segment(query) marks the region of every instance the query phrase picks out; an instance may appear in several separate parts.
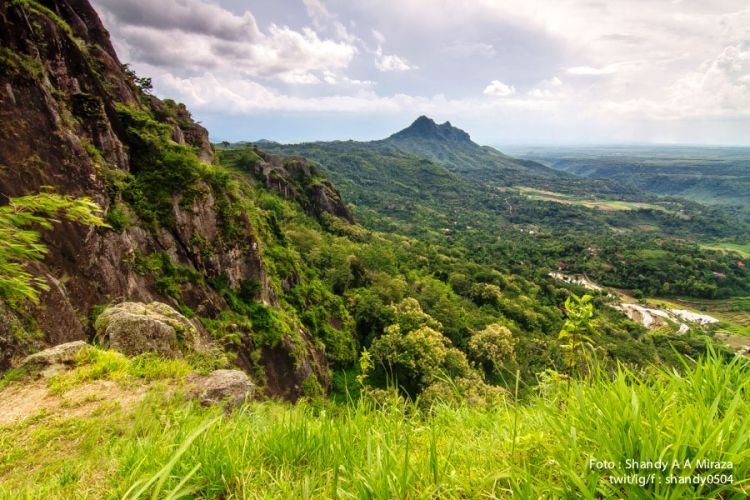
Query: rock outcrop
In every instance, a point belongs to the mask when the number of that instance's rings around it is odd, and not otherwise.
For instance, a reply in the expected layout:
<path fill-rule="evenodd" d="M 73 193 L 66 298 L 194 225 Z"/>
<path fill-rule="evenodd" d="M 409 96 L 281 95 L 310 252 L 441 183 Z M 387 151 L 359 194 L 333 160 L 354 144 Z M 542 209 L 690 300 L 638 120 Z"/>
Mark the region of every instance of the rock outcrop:
<path fill-rule="evenodd" d="M 52 374 L 69 368 L 75 365 L 76 359 L 79 353 L 89 348 L 88 344 L 82 341 L 75 341 L 58 345 L 44 350 L 26 357 L 21 363 L 19 367 L 30 373 L 37 373 Z"/>
<path fill-rule="evenodd" d="M 131 356 L 151 352 L 167 357 L 177 357 L 186 351 L 201 351 L 200 335 L 196 327 L 186 318 L 168 305 L 158 302 L 145 303 L 125 302 L 106 308 L 95 321 L 96 338 L 105 346 Z"/>
<path fill-rule="evenodd" d="M 113 229 L 62 223 L 42 236 L 49 253 L 43 263 L 30 266 L 31 273 L 45 278 L 49 286 L 41 295 L 40 304 L 10 311 L 7 304 L 0 304 L 0 373 L 28 353 L 54 345 L 93 337 L 92 313 L 101 305 L 128 301 L 182 304 L 203 317 L 212 318 L 229 308 L 224 291 L 211 284 L 220 282 L 234 292 L 251 282 L 256 300 L 274 308 L 278 301 L 259 248 L 261 243 L 258 229 L 244 216 L 209 182 L 197 182 L 188 193 L 173 189 L 171 203 L 159 206 L 160 213 L 148 222 L 138 213 L 138 190 L 125 197 L 120 186 L 142 173 L 151 163 L 136 161 L 142 145 L 135 141 L 123 109 L 139 120 L 144 116 L 169 132 L 170 145 L 185 145 L 197 161 L 209 163 L 216 159 L 206 130 L 194 121 L 185 106 L 152 96 L 138 87 L 134 74 L 119 61 L 104 27 L 88 0 L 42 0 L 0 2 L 0 204 L 7 203 L 8 198 L 38 192 L 50 185 L 57 193 L 90 197 L 104 209 L 110 220 L 129 220 Z M 292 162 L 286 168 L 278 169 L 265 185 L 282 193 L 282 185 L 302 187 L 286 193 L 310 214 L 330 213 L 348 220 L 352 219 L 334 188 L 320 179 L 305 179 L 310 172 Z M 185 269 L 202 279 L 181 282 L 179 291 L 152 273 L 144 272 L 139 259 L 162 254 L 168 258 L 170 269 Z M 285 370 L 267 389 L 269 393 L 295 396 L 301 383 L 294 370 Z M 307 341 L 303 347 L 314 373 L 325 387 L 328 369 L 317 343 Z M 231 213 L 235 236 L 227 239 L 219 233 Z M 152 346 L 159 352 L 172 352 L 172 341 Z M 39 334 L 18 336 L 19 326 Z M 246 341 L 241 349 L 259 349 Z M 238 352 L 238 357 L 250 359 L 250 352 Z M 143 183 L 147 188 L 159 183 Z"/>
<path fill-rule="evenodd" d="M 302 157 L 286 157 L 271 155 L 258 150 L 261 160 L 252 165 L 250 169 L 253 175 L 265 184 L 267 188 L 280 194 L 284 197 L 296 201 L 309 215 L 319 218 L 326 212 L 349 222 L 353 222 L 352 214 L 343 201 L 340 194 L 327 179 L 320 176 L 313 165 Z"/>
<path fill-rule="evenodd" d="M 253 398 L 255 391 L 255 387 L 245 372 L 237 370 L 222 369 L 211 372 L 207 377 L 199 379 L 196 383 L 195 393 L 202 405 L 207 406 L 219 404 L 224 404 L 229 408 L 234 408 Z"/>

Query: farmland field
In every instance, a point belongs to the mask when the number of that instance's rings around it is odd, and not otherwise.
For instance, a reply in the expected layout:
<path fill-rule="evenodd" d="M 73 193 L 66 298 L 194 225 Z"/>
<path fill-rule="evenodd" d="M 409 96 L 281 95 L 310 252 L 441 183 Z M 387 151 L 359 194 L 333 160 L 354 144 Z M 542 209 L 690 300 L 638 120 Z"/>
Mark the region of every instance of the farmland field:
<path fill-rule="evenodd" d="M 506 147 L 505 152 L 517 157 L 540 162 L 547 166 L 593 179 L 608 179 L 649 192 L 664 196 L 677 196 L 708 204 L 750 207 L 750 171 L 748 167 L 750 160 L 750 149 L 742 147 L 660 146 L 643 146 L 553 147 Z"/>
<path fill-rule="evenodd" d="M 721 251 L 726 253 L 730 252 L 734 252 L 745 258 L 750 258 L 750 242 L 745 244 L 741 244 L 720 242 L 715 242 L 713 243 L 701 245 L 705 249 Z"/>
<path fill-rule="evenodd" d="M 640 202 L 635 202 L 615 200 L 607 200 L 589 199 L 577 197 L 565 194 L 525 187 L 519 187 L 518 190 L 521 194 L 531 199 L 582 206 L 597 210 L 608 211 L 655 210 L 667 212 L 666 208 L 656 204 Z"/>

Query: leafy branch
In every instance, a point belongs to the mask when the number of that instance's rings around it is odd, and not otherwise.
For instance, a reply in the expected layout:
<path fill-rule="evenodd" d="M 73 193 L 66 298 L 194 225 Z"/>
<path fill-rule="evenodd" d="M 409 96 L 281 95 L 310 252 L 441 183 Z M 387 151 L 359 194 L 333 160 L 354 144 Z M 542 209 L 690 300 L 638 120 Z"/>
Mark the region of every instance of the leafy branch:
<path fill-rule="evenodd" d="M 88 225 L 106 226 L 101 217 L 101 208 L 89 198 L 76 198 L 45 192 L 33 195 L 11 198 L 7 205 L 0 207 L 0 297 L 11 302 L 26 300 L 38 303 L 40 290 L 47 290 L 48 286 L 43 278 L 33 276 L 26 269 L 28 263 L 41 260 L 49 250 L 40 241 L 41 236 L 38 229 L 51 229 L 53 225 L 63 219 Z"/>

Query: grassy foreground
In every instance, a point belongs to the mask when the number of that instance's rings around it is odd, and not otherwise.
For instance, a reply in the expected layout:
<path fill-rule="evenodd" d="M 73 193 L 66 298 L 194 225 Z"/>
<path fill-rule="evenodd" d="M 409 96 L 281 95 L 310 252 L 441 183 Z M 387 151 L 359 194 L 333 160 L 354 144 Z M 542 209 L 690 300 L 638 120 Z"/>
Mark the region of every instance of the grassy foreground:
<path fill-rule="evenodd" d="M 64 418 L 41 411 L 37 416 L 0 428 L 0 498 L 166 498 L 184 495 L 201 498 L 496 498 L 508 497 L 619 498 L 745 498 L 750 491 L 750 365 L 741 357 L 729 362 L 712 357 L 695 363 L 689 360 L 683 373 L 656 370 L 637 375 L 624 369 L 613 377 L 598 376 L 586 382 L 543 381 L 539 394 L 524 402 L 510 402 L 490 409 L 434 405 L 428 410 L 395 398 L 386 403 L 310 401 L 294 405 L 272 402 L 254 402 L 227 416 L 221 410 L 200 408 L 180 395 L 179 378 L 169 390 L 162 380 L 153 385 L 148 396 L 132 409 L 106 401 L 88 415 Z M 628 460 L 666 462 L 665 470 L 628 470 Z M 615 484 L 626 476 L 649 484 Z M 666 484 L 674 476 L 691 484 Z M 609 470 L 590 460 L 613 462 Z M 701 459 L 725 464 L 700 464 Z"/>

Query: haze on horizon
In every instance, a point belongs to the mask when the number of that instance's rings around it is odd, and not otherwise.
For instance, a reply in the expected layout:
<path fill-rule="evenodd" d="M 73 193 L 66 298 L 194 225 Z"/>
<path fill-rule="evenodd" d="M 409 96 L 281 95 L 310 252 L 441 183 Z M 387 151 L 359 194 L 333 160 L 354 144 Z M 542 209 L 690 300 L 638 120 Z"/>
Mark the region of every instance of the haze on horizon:
<path fill-rule="evenodd" d="M 182 101 L 209 130 L 213 140 L 253 140 L 262 138 L 284 142 L 341 139 L 380 139 L 408 125 L 423 113 L 440 122 L 449 120 L 482 144 L 573 144 L 664 143 L 750 145 L 750 6 L 740 0 L 609 0 L 479 0 L 470 3 L 460 0 L 167 0 L 94 0 L 123 62 L 129 62 L 139 75 L 152 77 L 156 95 Z"/>

